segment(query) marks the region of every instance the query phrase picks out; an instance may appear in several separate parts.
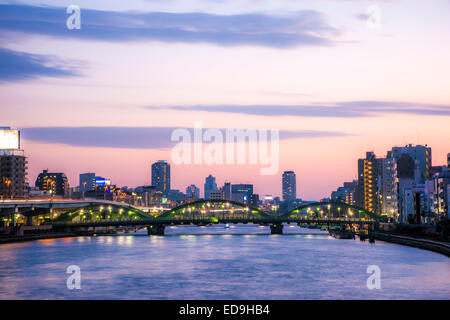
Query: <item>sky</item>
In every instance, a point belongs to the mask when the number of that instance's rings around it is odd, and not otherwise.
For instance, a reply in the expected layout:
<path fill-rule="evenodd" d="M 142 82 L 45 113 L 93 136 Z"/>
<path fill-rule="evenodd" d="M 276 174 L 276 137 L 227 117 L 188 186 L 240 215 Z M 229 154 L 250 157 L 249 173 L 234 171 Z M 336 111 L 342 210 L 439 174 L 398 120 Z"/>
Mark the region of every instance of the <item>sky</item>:
<path fill-rule="evenodd" d="M 339 0 L 294 1 L 290 0 L 95 0 L 0 1 L 0 125 L 21 129 L 21 145 L 28 158 L 30 185 L 34 185 L 37 175 L 44 169 L 66 173 L 72 186 L 78 186 L 80 172 L 92 172 L 111 179 L 115 185 L 133 187 L 151 183 L 151 163 L 164 159 L 172 163 L 172 188 L 184 191 L 188 185 L 195 184 L 203 190 L 204 178 L 210 174 L 216 177 L 219 187 L 226 181 L 255 184 L 255 193 L 281 195 L 281 175 L 284 170 L 294 170 L 297 176 L 297 197 L 314 201 L 327 196 L 344 182 L 357 178 L 357 158 L 363 158 L 366 151 L 373 151 L 381 158 L 393 147 L 408 144 L 426 144 L 432 148 L 432 165 L 443 165 L 450 150 L 450 1 L 385 0 L 381 1 Z M 174 144 L 169 138 L 176 128 L 193 128 L 196 122 L 201 122 L 204 128 L 280 130 L 280 168 L 274 175 L 261 175 L 261 164 L 173 164 L 171 156 Z M 81 29 L 68 29 L 66 8 L 77 4 L 81 11 Z"/>

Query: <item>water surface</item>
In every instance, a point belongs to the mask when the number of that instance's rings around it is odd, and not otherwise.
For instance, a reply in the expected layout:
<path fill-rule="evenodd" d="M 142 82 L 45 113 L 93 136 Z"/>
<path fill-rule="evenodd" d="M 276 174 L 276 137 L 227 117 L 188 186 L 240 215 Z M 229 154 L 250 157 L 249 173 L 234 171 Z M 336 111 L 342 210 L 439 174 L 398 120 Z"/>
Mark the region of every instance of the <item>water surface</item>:
<path fill-rule="evenodd" d="M 269 228 L 250 225 L 232 225 L 229 230 L 220 225 L 205 227 L 184 226 L 166 229 L 167 237 L 148 237 L 144 231 L 131 235 L 65 238 L 0 245 L 0 299 L 450 299 L 450 260 L 444 255 L 420 249 L 378 241 L 374 245 L 356 240 L 338 240 L 324 234 L 319 230 L 302 229 L 295 226 L 285 226 L 284 235 L 269 235 Z M 66 284 L 66 267 L 77 264 L 81 269 L 81 290 L 68 290 Z M 381 270 L 381 290 L 368 290 L 366 283 L 368 276 L 366 270 L 369 265 L 378 265 Z M 300 232 L 313 234 L 304 235 L 294 234 Z"/>

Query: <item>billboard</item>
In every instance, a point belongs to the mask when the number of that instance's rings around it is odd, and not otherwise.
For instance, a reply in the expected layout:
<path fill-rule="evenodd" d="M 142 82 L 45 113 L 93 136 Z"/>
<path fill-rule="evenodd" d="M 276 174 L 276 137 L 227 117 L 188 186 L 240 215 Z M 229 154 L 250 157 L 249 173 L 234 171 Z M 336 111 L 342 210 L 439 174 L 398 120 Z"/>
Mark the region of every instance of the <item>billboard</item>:
<path fill-rule="evenodd" d="M 18 150 L 20 147 L 20 135 L 18 130 L 5 129 L 1 128 L 0 129 L 0 150 Z"/>
<path fill-rule="evenodd" d="M 107 186 L 111 185 L 111 181 L 108 179 L 103 178 L 99 177 L 96 177 L 95 182 L 96 185 L 101 186 Z"/>

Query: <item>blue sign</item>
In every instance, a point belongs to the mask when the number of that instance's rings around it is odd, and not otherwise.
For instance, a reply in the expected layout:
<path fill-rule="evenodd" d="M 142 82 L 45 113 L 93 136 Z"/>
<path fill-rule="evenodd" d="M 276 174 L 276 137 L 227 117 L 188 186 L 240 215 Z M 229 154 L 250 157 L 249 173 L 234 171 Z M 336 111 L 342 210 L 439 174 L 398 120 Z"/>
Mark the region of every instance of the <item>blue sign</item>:
<path fill-rule="evenodd" d="M 96 185 L 107 185 L 107 179 L 96 179 L 95 181 Z"/>

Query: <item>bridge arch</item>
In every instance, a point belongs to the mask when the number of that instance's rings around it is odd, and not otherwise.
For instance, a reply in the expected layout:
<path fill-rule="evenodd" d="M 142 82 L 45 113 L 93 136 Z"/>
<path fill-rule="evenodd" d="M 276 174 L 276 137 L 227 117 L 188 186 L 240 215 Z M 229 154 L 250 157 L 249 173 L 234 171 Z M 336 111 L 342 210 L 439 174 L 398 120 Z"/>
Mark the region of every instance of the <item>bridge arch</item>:
<path fill-rule="evenodd" d="M 216 199 L 218 200 L 199 200 L 178 206 L 158 216 L 158 218 L 164 219 L 171 218 L 186 218 L 193 217 L 216 218 L 227 218 L 231 219 L 236 218 L 267 218 L 272 217 L 269 213 L 252 206 L 237 201 Z"/>
<path fill-rule="evenodd" d="M 357 218 L 367 218 L 375 220 L 379 220 L 379 217 L 375 213 L 368 211 L 363 208 L 353 205 L 348 204 L 343 202 L 331 201 L 326 202 L 317 202 L 305 204 L 293 209 L 286 213 L 280 216 L 286 218 L 302 215 L 302 213 L 306 213 L 306 216 L 312 216 L 332 218 L 331 217 L 332 214 L 335 218 L 336 211 L 331 212 L 331 208 L 337 209 L 338 217 Z"/>
<path fill-rule="evenodd" d="M 98 222 L 108 220 L 117 221 L 122 220 L 126 221 L 131 220 L 147 219 L 152 217 L 145 212 L 133 206 L 123 203 L 102 202 L 96 201 L 97 202 L 92 202 L 76 208 L 64 208 L 58 209 L 62 211 L 57 218 L 51 220 L 54 222 Z"/>

